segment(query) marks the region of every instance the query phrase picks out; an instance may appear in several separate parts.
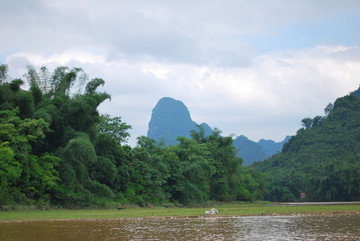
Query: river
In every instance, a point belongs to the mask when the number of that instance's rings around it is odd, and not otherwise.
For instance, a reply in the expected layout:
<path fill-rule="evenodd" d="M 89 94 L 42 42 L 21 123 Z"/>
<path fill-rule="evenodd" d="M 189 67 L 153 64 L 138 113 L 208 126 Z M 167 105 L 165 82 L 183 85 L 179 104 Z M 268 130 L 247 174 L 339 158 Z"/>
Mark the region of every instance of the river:
<path fill-rule="evenodd" d="M 126 219 L 90 220 L 44 221 L 18 222 L 0 222 L 0 241 L 65 241 L 69 240 L 82 241 L 94 240 L 98 241 L 123 240 L 255 240 L 360 240 L 360 215 L 356 214 L 333 214 L 331 215 L 310 215 L 288 216 L 258 216 L 236 217 L 214 217 L 172 218 Z"/>

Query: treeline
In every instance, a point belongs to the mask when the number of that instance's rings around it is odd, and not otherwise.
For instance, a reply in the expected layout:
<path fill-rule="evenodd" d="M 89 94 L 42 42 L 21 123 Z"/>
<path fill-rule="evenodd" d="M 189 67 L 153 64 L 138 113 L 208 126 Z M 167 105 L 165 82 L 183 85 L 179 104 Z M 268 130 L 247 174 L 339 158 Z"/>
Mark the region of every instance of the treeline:
<path fill-rule="evenodd" d="M 255 168 L 260 171 L 266 173 L 266 188 L 265 199 L 273 201 L 295 201 L 299 200 L 318 201 L 347 201 L 360 200 L 360 88 L 356 91 L 352 92 L 347 96 L 337 99 L 334 104 L 329 104 L 325 109 L 325 115 L 312 118 L 306 118 L 302 120 L 303 128 L 299 129 L 296 135 L 291 138 L 283 147 L 282 152 L 265 161 L 254 164 Z M 300 193 L 304 193 L 302 199 L 300 199 Z"/>
<path fill-rule="evenodd" d="M 242 160 L 236 156 L 232 138 L 221 136 L 218 129 L 206 138 L 202 132 L 192 132 L 192 138 L 179 137 L 179 145 L 166 147 L 145 136 L 138 137 L 137 147 L 132 148 L 126 144 L 131 126 L 123 122 L 120 117 L 111 117 L 106 114 L 100 115 L 97 109 L 102 102 L 110 98 L 109 94 L 97 90 L 105 83 L 103 79 L 96 78 L 89 81 L 83 70 L 78 68 L 58 67 L 52 73 L 44 66 L 38 70 L 30 66 L 22 79 L 9 79 L 7 65 L 0 65 L 0 206 L 21 204 L 66 207 L 84 207 L 92 205 L 105 205 L 109 203 L 123 204 L 130 203 L 142 205 L 153 204 L 163 205 L 173 203 L 188 205 L 202 203 L 212 200 L 224 201 L 239 200 L 249 201 L 263 198 L 264 188 L 261 175 L 254 170 L 242 166 Z"/>

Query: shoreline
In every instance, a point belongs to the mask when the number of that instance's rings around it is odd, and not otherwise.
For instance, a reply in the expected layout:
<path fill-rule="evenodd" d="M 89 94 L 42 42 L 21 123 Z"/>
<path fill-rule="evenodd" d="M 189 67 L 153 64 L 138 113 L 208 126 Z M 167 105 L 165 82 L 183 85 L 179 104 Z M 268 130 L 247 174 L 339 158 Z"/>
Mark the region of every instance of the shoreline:
<path fill-rule="evenodd" d="M 257 217 L 261 216 L 268 217 L 266 216 L 272 217 L 277 216 L 281 217 L 282 216 L 303 216 L 322 215 L 326 216 L 335 215 L 360 215 L 360 210 L 358 211 L 338 211 L 316 212 L 310 212 L 288 213 L 271 213 L 248 215 L 245 214 L 241 215 L 205 215 L 183 216 L 155 216 L 133 217 L 126 217 L 104 218 L 75 218 L 53 219 L 31 220 L 0 220 L 0 223 L 17 223 L 40 222 L 86 222 L 107 221 L 115 221 L 138 220 L 153 220 L 170 219 L 168 220 L 175 219 L 203 219 L 226 218 L 230 218 L 253 217 Z"/>
<path fill-rule="evenodd" d="M 344 201 L 342 202 L 283 202 L 278 204 L 274 203 L 275 207 L 276 205 L 281 206 L 316 206 L 333 205 L 360 205 L 360 201 Z"/>
<path fill-rule="evenodd" d="M 258 202 L 249 203 L 245 202 L 234 202 L 230 203 L 212 203 L 205 206 L 197 207 L 169 207 L 157 206 L 145 208 L 133 206 L 118 210 L 114 208 L 108 209 L 54 209 L 46 210 L 32 209 L 0 211 L 0 222 L 20 222 L 35 221 L 78 220 L 118 220 L 141 219 L 160 219 L 191 218 L 238 217 L 251 216 L 257 216 L 312 215 L 336 214 L 343 213 L 353 213 L 360 214 L 360 202 L 342 203 L 295 203 L 280 203 Z M 205 211 L 214 207 L 220 212 L 216 215 L 205 215 Z"/>

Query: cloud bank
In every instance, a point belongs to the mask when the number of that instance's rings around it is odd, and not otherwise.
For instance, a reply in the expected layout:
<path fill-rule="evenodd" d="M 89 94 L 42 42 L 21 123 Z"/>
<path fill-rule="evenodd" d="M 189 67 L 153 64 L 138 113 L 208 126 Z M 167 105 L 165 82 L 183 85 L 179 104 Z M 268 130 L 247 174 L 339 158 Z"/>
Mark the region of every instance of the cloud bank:
<path fill-rule="evenodd" d="M 132 126 L 130 144 L 134 144 L 136 136 L 145 135 L 152 109 L 160 98 L 167 96 L 183 101 L 190 111 L 195 122 L 207 122 L 210 126 L 219 128 L 225 134 L 245 135 L 254 140 L 262 138 L 281 140 L 287 135 L 295 134 L 303 118 L 323 114 L 323 110 L 328 103 L 358 88 L 360 72 L 360 3 L 356 1 L 268 1 L 183 1 L 176 2 L 162 1 L 68 1 L 32 0 L 20 4 L 16 1 L 4 0 L 0 2 L 0 31 L 4 33 L 0 39 L 0 61 L 9 65 L 11 77 L 21 77 L 27 64 L 52 68 L 61 65 L 81 67 L 89 74 L 90 78 L 101 77 L 106 83 L 104 90 L 112 95 L 112 100 L 101 105 L 101 112 L 120 117 Z"/>

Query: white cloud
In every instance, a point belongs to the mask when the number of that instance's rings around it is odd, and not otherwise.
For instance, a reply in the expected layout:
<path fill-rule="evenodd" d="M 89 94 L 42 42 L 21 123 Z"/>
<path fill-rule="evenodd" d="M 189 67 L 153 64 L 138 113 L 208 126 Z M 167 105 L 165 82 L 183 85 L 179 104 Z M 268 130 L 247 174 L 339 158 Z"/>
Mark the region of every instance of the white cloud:
<path fill-rule="evenodd" d="M 168 96 L 184 101 L 196 122 L 206 122 L 213 127 L 218 127 L 226 134 L 244 134 L 252 139 L 267 138 L 281 139 L 288 134 L 293 134 L 300 126 L 301 118 L 320 115 L 328 103 L 358 87 L 360 72 L 359 27 L 360 2 L 356 0 L 337 1 L 333 0 L 305 1 L 224 0 L 174 1 L 157 0 L 153 1 L 113 0 L 98 1 L 90 0 L 32 0 L 26 1 L 0 0 L 0 61 L 8 63 L 12 77 L 22 77 L 27 64 L 45 65 L 51 68 L 61 65 L 81 67 L 89 74 L 90 78 L 100 77 L 106 81 L 105 90 L 112 95 L 112 101 L 102 104 L 101 110 L 120 116 L 133 127 L 133 138 L 145 134 L 152 109 L 161 97 Z M 333 42 L 334 33 L 341 31 L 342 37 Z M 316 32 L 316 40 L 313 35 L 311 31 Z"/>
<path fill-rule="evenodd" d="M 160 98 L 166 96 L 172 97 L 183 101 L 190 111 L 194 120 L 199 123 L 206 122 L 213 127 L 218 127 L 226 135 L 234 133 L 238 135 L 243 134 L 255 140 L 262 138 L 281 140 L 286 134 L 294 134 L 299 127 L 302 118 L 323 115 L 323 110 L 327 104 L 357 88 L 360 82 L 358 78 L 360 74 L 360 47 L 332 46 L 320 46 L 314 48 L 297 51 L 283 52 L 260 56 L 252 60 L 252 64 L 246 67 L 218 67 L 200 66 L 188 64 L 171 64 L 151 61 L 147 62 L 115 61 L 108 62 L 106 56 L 74 52 L 67 52 L 54 54 L 47 57 L 34 54 L 18 53 L 8 57 L 7 61 L 14 72 L 20 66 L 11 64 L 19 59 L 26 60 L 39 66 L 44 65 L 55 66 L 60 63 L 67 65 L 72 63 L 84 68 L 91 78 L 100 77 L 106 81 L 105 90 L 112 95 L 112 100 L 103 104 L 101 110 L 115 116 L 122 116 L 123 120 L 133 126 L 132 135 L 132 145 L 137 136 L 146 135 L 148 123 L 150 119 L 152 109 Z"/>
<path fill-rule="evenodd" d="M 299 23 L 310 23 L 329 16 L 337 16 L 343 14 L 360 12 L 360 2 L 351 0 L 343 1 L 301 1 L 291 2 L 282 0 L 278 1 L 231 1 L 202 0 L 197 2 L 189 1 L 167 1 L 163 0 L 151 1 L 122 1 L 108 0 L 104 1 L 78 0 L 32 0 L 20 5 L 17 1 L 3 0 L 0 4 L 0 30 L 2 34 L 0 41 L 0 53 L 4 52 L 31 51 L 44 55 L 71 50 L 83 50 L 101 48 L 106 51 L 107 57 L 113 60 L 118 60 L 124 58 L 141 59 L 145 57 L 155 59 L 162 62 L 183 63 L 196 63 L 201 65 L 230 66 L 248 64 L 249 59 L 258 55 L 263 43 L 255 43 L 252 39 L 264 36 L 275 36 L 285 29 Z M 356 22 L 349 27 L 357 31 Z M 301 36 L 306 39 L 312 36 Z"/>

